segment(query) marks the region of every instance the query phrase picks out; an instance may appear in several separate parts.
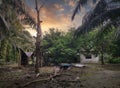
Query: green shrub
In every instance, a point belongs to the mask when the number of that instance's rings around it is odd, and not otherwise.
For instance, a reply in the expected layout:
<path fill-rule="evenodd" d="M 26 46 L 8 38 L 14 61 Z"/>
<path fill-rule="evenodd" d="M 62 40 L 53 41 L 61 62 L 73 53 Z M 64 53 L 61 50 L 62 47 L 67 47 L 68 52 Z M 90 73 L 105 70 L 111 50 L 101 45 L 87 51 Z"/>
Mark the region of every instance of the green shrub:
<path fill-rule="evenodd" d="M 108 63 L 116 63 L 114 64 L 120 63 L 120 58 L 110 58 L 108 61 Z"/>

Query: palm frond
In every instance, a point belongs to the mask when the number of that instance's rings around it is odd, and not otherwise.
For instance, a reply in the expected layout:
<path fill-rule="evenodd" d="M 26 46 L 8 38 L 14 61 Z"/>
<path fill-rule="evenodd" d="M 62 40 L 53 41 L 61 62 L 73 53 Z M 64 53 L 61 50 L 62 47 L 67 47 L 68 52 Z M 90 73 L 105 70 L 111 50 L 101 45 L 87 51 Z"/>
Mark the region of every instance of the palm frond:
<path fill-rule="evenodd" d="M 71 19 L 73 20 L 76 14 L 81 10 L 81 6 L 85 5 L 86 4 L 88 0 L 79 0 L 77 3 L 77 4 L 74 11 Z"/>
<path fill-rule="evenodd" d="M 23 0 L 20 0 L 16 1 L 18 0 L 13 0 L 14 5 L 15 3 L 14 7 L 18 15 L 22 15 L 26 16 L 22 19 L 21 19 L 23 23 L 28 24 L 33 26 L 36 25 L 36 20 L 33 16 L 34 12 L 33 14 L 32 9 L 27 6 Z"/>
<path fill-rule="evenodd" d="M 108 35 L 109 37 L 110 40 L 111 38 L 111 42 L 113 40 L 118 40 L 120 36 L 120 24 L 119 26 L 120 22 L 120 18 L 117 19 L 113 21 L 110 21 L 103 26 L 101 25 L 98 29 L 98 31 L 96 35 L 94 40 L 97 42 L 102 40 L 100 39 L 107 38 L 107 37 L 104 36 Z M 109 35 L 110 35 L 111 36 L 109 36 Z"/>
<path fill-rule="evenodd" d="M 112 28 L 114 24 L 111 20 L 110 22 L 106 23 L 103 27 L 102 24 L 98 29 L 98 31 L 95 37 L 95 38 L 97 41 L 101 40 L 102 36 L 103 38 L 105 34 L 106 36 L 111 30 L 112 32 Z M 115 20 L 114 22 L 116 22 Z"/>
<path fill-rule="evenodd" d="M 120 38 L 120 24 L 117 28 L 117 30 L 115 34 L 115 38 L 118 39 Z"/>
<path fill-rule="evenodd" d="M 9 30 L 9 26 L 7 22 L 4 17 L 0 14 L 0 18 L 3 24 L 7 30 Z"/>
<path fill-rule="evenodd" d="M 88 0 L 79 0 L 79 2 L 78 3 L 83 6 L 84 5 L 86 4 Z"/>
<path fill-rule="evenodd" d="M 113 0 L 110 2 L 120 2 L 120 0 Z"/>
<path fill-rule="evenodd" d="M 84 22 L 82 26 L 80 26 L 76 32 L 78 34 L 84 33 L 89 31 L 101 24 L 103 24 L 103 22 L 105 22 L 109 20 L 113 20 L 112 21 L 116 19 L 120 16 L 120 8 L 116 8 L 114 9 L 106 10 L 100 13 L 96 16 L 92 15 L 90 15 L 90 18 L 88 15 Z M 93 12 L 92 14 L 94 14 Z"/>
<path fill-rule="evenodd" d="M 7 22 L 3 16 L 1 14 L 0 17 L 0 41 L 2 41 L 8 33 L 9 29 L 9 26 Z"/>
<path fill-rule="evenodd" d="M 80 11 L 81 7 L 80 9 L 80 4 L 78 2 L 78 5 L 76 7 L 74 11 L 71 19 L 74 20 L 75 15 L 79 12 L 77 11 Z"/>
<path fill-rule="evenodd" d="M 99 15 L 100 14 L 105 11 L 107 5 L 105 1 L 106 0 L 102 0 L 100 1 L 99 1 L 93 11 L 87 13 L 83 18 L 82 24 L 83 24 L 91 20 L 95 17 Z"/>
<path fill-rule="evenodd" d="M 86 3 L 87 5 L 87 1 L 89 0 L 79 0 L 76 4 L 76 6 L 73 12 L 71 19 L 74 20 L 76 14 L 80 11 L 81 11 L 81 7 L 83 7 Z M 96 0 L 92 0 L 94 4 L 98 1 Z"/>

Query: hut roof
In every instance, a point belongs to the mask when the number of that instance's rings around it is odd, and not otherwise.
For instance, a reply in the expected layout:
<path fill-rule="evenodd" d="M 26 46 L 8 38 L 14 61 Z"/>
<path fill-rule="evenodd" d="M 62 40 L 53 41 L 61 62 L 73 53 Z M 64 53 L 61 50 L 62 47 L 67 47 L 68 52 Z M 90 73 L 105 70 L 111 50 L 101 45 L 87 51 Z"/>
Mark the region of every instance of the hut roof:
<path fill-rule="evenodd" d="M 25 52 L 28 57 L 32 57 L 30 56 L 34 53 L 32 52 Z"/>

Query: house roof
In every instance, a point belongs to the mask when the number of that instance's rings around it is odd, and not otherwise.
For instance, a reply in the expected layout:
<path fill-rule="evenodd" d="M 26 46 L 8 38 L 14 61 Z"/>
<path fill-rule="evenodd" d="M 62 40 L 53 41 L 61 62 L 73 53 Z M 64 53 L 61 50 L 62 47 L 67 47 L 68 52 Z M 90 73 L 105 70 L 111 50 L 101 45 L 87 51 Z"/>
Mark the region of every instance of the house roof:
<path fill-rule="evenodd" d="M 28 57 L 32 57 L 30 56 L 34 53 L 32 52 L 25 52 L 25 53 Z"/>
<path fill-rule="evenodd" d="M 23 49 L 19 48 L 17 49 L 21 49 L 19 50 L 27 56 L 28 57 L 32 57 L 30 56 L 34 53 L 32 52 L 25 52 Z"/>

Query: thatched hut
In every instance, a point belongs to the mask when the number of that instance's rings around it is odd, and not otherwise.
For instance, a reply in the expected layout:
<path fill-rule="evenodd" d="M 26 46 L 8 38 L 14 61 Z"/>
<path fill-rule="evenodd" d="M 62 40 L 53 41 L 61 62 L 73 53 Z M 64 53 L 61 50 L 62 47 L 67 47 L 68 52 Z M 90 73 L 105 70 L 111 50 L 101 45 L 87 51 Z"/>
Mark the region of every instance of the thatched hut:
<path fill-rule="evenodd" d="M 21 65 L 25 66 L 28 65 L 29 57 L 30 59 L 33 54 L 33 52 L 25 52 L 24 50 L 20 49 L 20 61 Z"/>
<path fill-rule="evenodd" d="M 25 52 L 21 49 L 20 50 L 20 65 L 24 65 L 22 66 L 28 65 L 28 57 Z"/>

